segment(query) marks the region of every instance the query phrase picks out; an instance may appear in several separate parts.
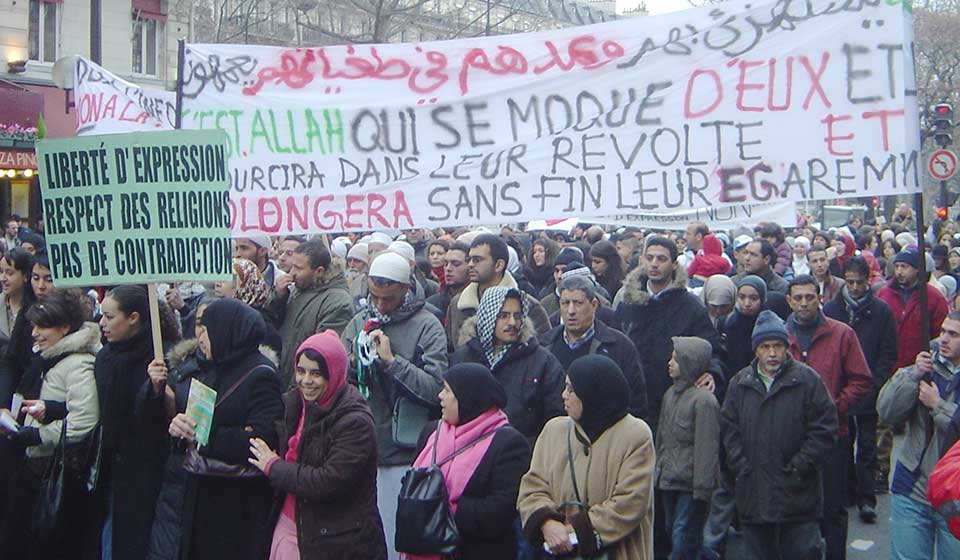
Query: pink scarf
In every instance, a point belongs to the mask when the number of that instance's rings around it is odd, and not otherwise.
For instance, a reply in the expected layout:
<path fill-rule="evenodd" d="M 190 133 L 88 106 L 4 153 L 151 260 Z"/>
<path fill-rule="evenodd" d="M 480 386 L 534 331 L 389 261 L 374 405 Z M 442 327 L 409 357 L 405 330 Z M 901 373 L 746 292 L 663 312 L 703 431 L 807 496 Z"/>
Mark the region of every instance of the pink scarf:
<path fill-rule="evenodd" d="M 307 404 L 301 394 L 301 412 L 296 431 L 288 440 L 288 448 L 283 459 L 287 462 L 296 463 L 299 456 L 299 446 L 304 426 L 306 413 Z M 295 519 L 296 505 L 296 496 L 292 493 L 287 493 L 281 513 L 291 519 Z"/>
<path fill-rule="evenodd" d="M 446 422 L 440 422 L 436 459 L 438 463 L 478 438 L 509 423 L 507 417 L 503 411 L 497 408 L 491 408 L 466 424 L 454 426 Z M 456 515 L 458 501 L 492 442 L 493 436 L 486 438 L 455 457 L 440 467 L 445 479 L 448 492 L 448 499 L 451 515 Z M 434 445 L 434 436 L 432 433 L 425 446 L 413 464 L 414 467 L 429 467 L 432 463 L 432 457 Z M 404 555 L 411 560 L 436 560 L 441 556 L 422 556 Z"/>

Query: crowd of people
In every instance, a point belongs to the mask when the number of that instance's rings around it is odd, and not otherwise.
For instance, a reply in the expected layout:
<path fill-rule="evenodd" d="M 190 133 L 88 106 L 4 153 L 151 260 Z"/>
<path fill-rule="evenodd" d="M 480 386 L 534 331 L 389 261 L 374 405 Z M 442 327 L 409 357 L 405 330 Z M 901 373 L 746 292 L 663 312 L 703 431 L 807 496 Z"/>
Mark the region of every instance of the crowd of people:
<path fill-rule="evenodd" d="M 706 223 L 690 223 L 682 233 L 583 224 L 568 232 L 473 228 L 358 233 L 317 237 L 252 235 L 235 239 L 232 280 L 215 284 L 161 284 L 159 313 L 164 359 L 155 358 L 148 287 L 131 285 L 81 290 L 54 288 L 41 228 L 8 219 L 0 245 L 0 415 L 5 415 L 0 442 L 0 550 L 11 558 L 105 560 L 430 558 L 499 559 L 551 557 L 696 560 L 724 558 L 840 560 L 846 558 L 848 509 L 874 524 L 879 493 L 892 493 L 891 555 L 897 559 L 960 558 L 960 544 L 928 497 L 929 476 L 960 434 L 960 227 L 940 222 L 929 231 L 930 252 L 919 251 L 911 211 L 903 205 L 890 223 L 864 224 L 860 217 L 837 229 L 763 223 L 751 230 L 711 231 Z M 216 393 L 211 421 L 202 424 L 193 403 L 203 385 Z M 891 458 L 894 429 L 906 430 L 900 456 Z M 412 500 L 438 476 L 442 487 Z M 925 351 L 922 316 L 934 345 Z M 441 517 L 418 515 L 431 506 Z"/>

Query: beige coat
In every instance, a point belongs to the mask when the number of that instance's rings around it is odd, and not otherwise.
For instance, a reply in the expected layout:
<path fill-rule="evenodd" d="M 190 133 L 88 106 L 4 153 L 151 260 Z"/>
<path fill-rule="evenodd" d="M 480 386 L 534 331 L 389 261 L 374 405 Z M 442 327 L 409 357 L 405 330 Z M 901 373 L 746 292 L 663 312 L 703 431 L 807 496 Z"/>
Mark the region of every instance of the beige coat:
<path fill-rule="evenodd" d="M 575 471 L 581 499 L 589 508 L 586 516 L 578 516 L 570 521 L 577 533 L 582 553 L 590 553 L 590 545 L 598 536 L 603 549 L 615 560 L 653 560 L 653 477 L 655 454 L 651 431 L 645 422 L 628 414 L 602 434 L 586 453 L 582 441 L 588 441 L 580 426 L 575 427 L 582 436 L 571 435 Z M 542 547 L 543 541 L 540 529 L 547 519 L 559 519 L 559 505 L 576 500 L 568 464 L 568 437 L 572 420 L 568 417 L 559 417 L 548 421 L 536 442 L 529 470 L 522 480 L 518 500 L 518 506 L 525 533 L 536 547 Z"/>
<path fill-rule="evenodd" d="M 45 361 L 64 356 L 45 372 L 39 398 L 45 400 L 65 402 L 67 410 L 67 441 L 72 442 L 82 441 L 96 426 L 99 420 L 99 406 L 94 370 L 95 355 L 99 351 L 101 331 L 97 323 L 87 322 L 76 332 L 69 334 L 40 354 Z M 52 455 L 61 435 L 62 421 L 57 420 L 44 424 L 37 421 L 28 415 L 25 426 L 39 428 L 41 444 L 27 448 L 28 457 L 44 457 Z"/>

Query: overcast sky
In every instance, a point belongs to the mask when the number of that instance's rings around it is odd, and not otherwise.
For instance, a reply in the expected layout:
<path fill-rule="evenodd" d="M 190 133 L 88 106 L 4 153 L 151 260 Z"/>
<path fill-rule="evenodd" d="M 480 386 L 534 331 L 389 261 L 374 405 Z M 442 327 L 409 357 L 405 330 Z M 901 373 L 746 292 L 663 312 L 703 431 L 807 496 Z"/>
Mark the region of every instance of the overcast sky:
<path fill-rule="evenodd" d="M 690 3 L 686 0 L 644 0 L 650 14 L 654 15 L 672 12 L 686 9 L 691 7 Z M 622 9 L 635 7 L 641 0 L 618 0 L 618 11 L 621 11 Z"/>

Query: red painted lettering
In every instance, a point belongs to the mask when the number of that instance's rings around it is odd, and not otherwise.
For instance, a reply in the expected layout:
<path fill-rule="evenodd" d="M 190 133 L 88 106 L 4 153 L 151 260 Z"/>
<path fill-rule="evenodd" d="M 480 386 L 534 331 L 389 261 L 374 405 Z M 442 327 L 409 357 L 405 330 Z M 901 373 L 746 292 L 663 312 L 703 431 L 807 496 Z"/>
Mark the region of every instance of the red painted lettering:
<path fill-rule="evenodd" d="M 831 104 L 821 84 L 821 80 L 829 63 L 830 53 L 825 51 L 821 57 L 820 65 L 817 70 L 813 69 L 808 58 L 803 55 L 799 57 L 800 62 L 806 70 L 810 79 L 810 88 L 802 106 L 804 110 L 808 109 L 813 96 L 816 92 L 820 96 L 825 108 L 831 108 Z"/>
<path fill-rule="evenodd" d="M 717 72 L 710 69 L 697 69 L 691 75 L 688 81 L 685 93 L 684 106 L 684 112 L 685 118 L 697 118 L 705 116 L 715 110 L 719 105 L 723 99 L 722 82 Z M 702 75 L 706 75 L 712 78 L 714 91 L 714 100 L 704 110 L 694 111 L 691 107 L 693 94 L 697 78 Z"/>
<path fill-rule="evenodd" d="M 744 104 L 744 95 L 746 91 L 753 90 L 762 90 L 765 86 L 761 83 L 751 83 L 746 81 L 747 77 L 747 72 L 749 68 L 762 66 L 764 62 L 758 61 L 749 61 L 741 60 L 738 65 L 739 69 L 739 75 L 736 87 L 737 93 L 736 107 L 741 111 L 750 112 L 763 112 L 763 106 L 748 106 Z"/>
<path fill-rule="evenodd" d="M 875 118 L 879 118 L 881 129 L 881 134 L 883 150 L 887 153 L 890 149 L 889 147 L 888 128 L 888 118 L 891 116 L 898 116 L 902 117 L 905 114 L 903 109 L 890 111 L 886 110 L 874 111 L 870 111 L 862 113 L 862 118 L 865 120 Z"/>
<path fill-rule="evenodd" d="M 824 140 L 827 144 L 828 150 L 831 155 L 838 156 L 849 156 L 854 153 L 851 151 L 839 151 L 835 145 L 836 142 L 853 140 L 854 134 L 852 133 L 840 136 L 834 131 L 834 123 L 851 120 L 851 115 L 842 115 L 836 116 L 832 114 L 828 114 L 825 118 L 819 121 L 827 126 L 827 132 Z"/>

